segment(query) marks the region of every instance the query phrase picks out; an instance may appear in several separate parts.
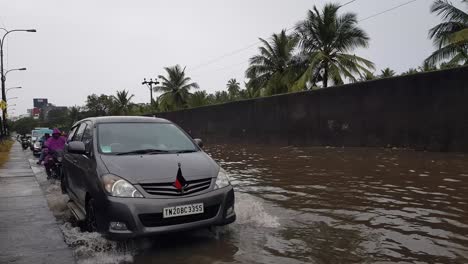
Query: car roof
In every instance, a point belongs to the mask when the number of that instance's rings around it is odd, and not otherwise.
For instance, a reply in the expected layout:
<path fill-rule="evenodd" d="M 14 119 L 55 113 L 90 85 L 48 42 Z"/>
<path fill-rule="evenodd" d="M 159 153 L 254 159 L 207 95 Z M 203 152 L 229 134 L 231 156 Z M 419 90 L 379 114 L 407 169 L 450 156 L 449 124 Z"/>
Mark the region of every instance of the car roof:
<path fill-rule="evenodd" d="M 84 119 L 79 121 L 74 124 L 74 126 L 79 123 L 86 121 L 89 121 L 95 123 L 93 124 L 108 123 L 120 123 L 118 122 L 127 123 L 133 123 L 131 122 L 140 123 L 171 123 L 171 122 L 165 119 L 153 117 L 133 116 L 104 116 L 102 117 L 93 117 Z"/>

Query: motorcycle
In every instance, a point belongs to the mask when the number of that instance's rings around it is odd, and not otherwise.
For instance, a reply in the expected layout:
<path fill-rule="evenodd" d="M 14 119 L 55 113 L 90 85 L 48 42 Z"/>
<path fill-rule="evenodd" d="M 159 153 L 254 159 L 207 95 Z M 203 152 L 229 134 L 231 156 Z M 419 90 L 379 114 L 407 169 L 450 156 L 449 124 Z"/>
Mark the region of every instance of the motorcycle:
<path fill-rule="evenodd" d="M 61 180 L 62 176 L 62 167 L 63 155 L 62 151 L 49 151 L 46 147 L 45 150 L 45 155 L 44 164 L 47 176 L 47 179 L 50 179 Z"/>
<path fill-rule="evenodd" d="M 21 145 L 23 150 L 25 150 L 29 147 L 30 143 L 29 139 L 25 137 L 26 138 L 21 138 Z"/>

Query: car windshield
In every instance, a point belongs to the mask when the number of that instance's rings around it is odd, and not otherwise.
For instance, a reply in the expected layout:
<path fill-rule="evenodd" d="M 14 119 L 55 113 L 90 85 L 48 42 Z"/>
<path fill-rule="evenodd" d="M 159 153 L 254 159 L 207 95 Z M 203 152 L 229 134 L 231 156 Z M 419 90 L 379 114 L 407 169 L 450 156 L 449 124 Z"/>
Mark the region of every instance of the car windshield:
<path fill-rule="evenodd" d="M 110 154 L 147 154 L 173 153 L 182 152 L 194 152 L 199 150 L 190 139 L 178 127 L 173 124 L 167 123 L 106 123 L 98 125 L 98 145 L 101 153 Z"/>

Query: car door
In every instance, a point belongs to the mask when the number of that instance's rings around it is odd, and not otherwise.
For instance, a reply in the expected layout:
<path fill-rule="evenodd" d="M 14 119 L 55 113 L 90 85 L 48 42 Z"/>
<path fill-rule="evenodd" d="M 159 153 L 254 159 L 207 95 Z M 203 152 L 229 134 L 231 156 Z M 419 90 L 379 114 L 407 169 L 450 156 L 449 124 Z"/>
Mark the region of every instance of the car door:
<path fill-rule="evenodd" d="M 69 166 L 67 169 L 68 184 L 72 195 L 77 199 L 79 203 L 84 203 L 79 194 L 80 193 L 79 186 L 80 186 L 79 179 L 80 178 L 79 173 L 79 167 L 78 162 L 81 154 L 67 153 L 67 159 Z M 75 132 L 70 141 L 81 141 L 84 131 L 86 128 L 86 123 L 80 123 L 77 127 Z"/>
<path fill-rule="evenodd" d="M 81 124 L 85 126 L 83 132 L 81 139 L 85 146 L 86 153 L 81 155 L 76 155 L 76 172 L 75 181 L 78 196 L 81 201 L 85 201 L 86 195 L 88 188 L 89 184 L 95 182 L 93 177 L 97 176 L 96 175 L 96 166 L 95 157 L 93 149 L 93 128 L 92 123 L 88 122 Z"/>
<path fill-rule="evenodd" d="M 63 165 L 64 178 L 66 177 L 68 178 L 64 180 L 67 182 L 67 187 L 69 190 L 72 186 L 71 185 L 70 176 L 69 176 L 74 169 L 74 158 L 71 153 L 68 152 L 68 144 L 73 138 L 78 129 L 79 125 L 76 125 L 71 128 L 69 133 L 63 154 L 63 160 L 62 167 Z"/>

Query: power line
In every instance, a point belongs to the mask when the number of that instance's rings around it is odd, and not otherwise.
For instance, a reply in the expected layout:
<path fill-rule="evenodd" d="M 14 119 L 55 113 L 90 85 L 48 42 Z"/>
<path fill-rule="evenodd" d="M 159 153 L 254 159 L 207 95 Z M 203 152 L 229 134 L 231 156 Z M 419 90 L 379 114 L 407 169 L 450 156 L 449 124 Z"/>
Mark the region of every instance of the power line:
<path fill-rule="evenodd" d="M 407 5 L 414 2 L 419 1 L 417 0 L 411 0 L 391 8 L 375 14 L 360 20 L 358 21 L 361 22 L 372 18 L 386 13 L 394 10 Z"/>
<path fill-rule="evenodd" d="M 263 42 L 259 41 L 257 41 L 257 42 L 242 48 L 213 59 L 209 61 L 202 64 L 200 64 L 191 69 L 191 71 L 195 71 L 205 66 L 209 65 L 226 57 L 228 57 L 236 54 L 243 51 L 251 48 Z M 358 21 L 358 22 L 362 22 L 397 9 L 417 1 L 419 0 L 411 0 L 393 7 L 377 13 L 359 20 Z M 238 62 L 237 64 L 231 65 L 217 69 L 214 71 L 218 71 L 233 67 L 234 66 L 240 65 Z M 340 6 L 341 7 L 348 5 L 358 0 L 353 0 L 347 2 Z M 296 26 L 292 26 L 292 27 L 286 29 L 286 31 L 289 31 L 296 28 Z M 246 60 L 241 63 L 245 63 L 249 61 L 250 60 Z"/>
<path fill-rule="evenodd" d="M 198 70 L 198 69 L 209 65 L 220 60 L 231 56 L 249 49 L 256 46 L 261 43 L 261 41 L 257 41 L 257 42 L 251 44 L 244 47 L 225 54 L 205 62 L 194 66 L 191 69 L 192 72 Z M 340 7 L 344 7 L 358 0 L 351 0 L 341 5 Z M 295 25 L 291 27 L 286 29 L 286 33 L 287 32 L 295 28 Z"/>

